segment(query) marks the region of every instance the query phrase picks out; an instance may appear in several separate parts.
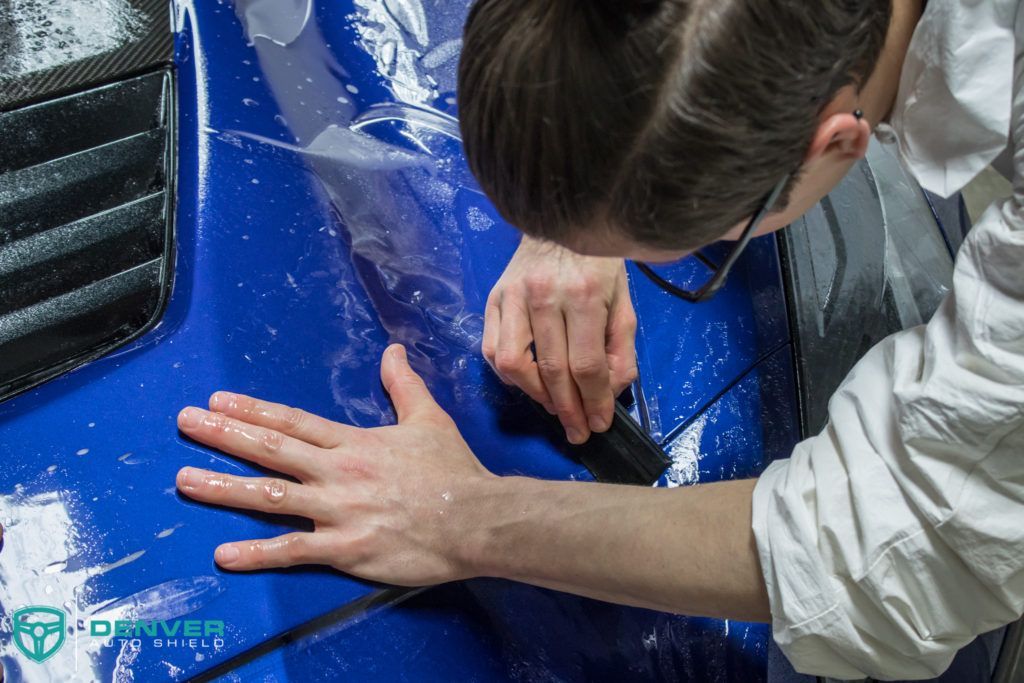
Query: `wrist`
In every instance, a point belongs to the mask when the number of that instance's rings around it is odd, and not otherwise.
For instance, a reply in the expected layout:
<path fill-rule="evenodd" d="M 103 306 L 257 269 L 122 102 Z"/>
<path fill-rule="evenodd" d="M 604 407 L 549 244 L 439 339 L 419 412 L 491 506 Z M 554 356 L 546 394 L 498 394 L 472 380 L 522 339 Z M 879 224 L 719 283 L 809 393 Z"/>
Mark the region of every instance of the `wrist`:
<path fill-rule="evenodd" d="M 468 487 L 453 548 L 456 561 L 468 577 L 514 578 L 514 556 L 517 549 L 515 529 L 523 524 L 531 505 L 529 501 L 537 499 L 536 489 L 542 482 L 525 477 L 505 476 L 489 476 L 474 481 Z"/>

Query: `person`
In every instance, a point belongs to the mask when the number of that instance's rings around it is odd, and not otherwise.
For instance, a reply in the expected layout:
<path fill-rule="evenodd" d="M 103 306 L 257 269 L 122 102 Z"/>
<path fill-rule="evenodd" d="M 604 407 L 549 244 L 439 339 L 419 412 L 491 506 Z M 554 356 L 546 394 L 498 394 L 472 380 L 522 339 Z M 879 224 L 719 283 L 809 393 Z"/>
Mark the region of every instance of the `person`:
<path fill-rule="evenodd" d="M 217 391 L 206 409 L 183 408 L 177 425 L 192 438 L 295 478 L 255 480 L 192 468 L 179 471 L 177 487 L 195 500 L 312 518 L 316 531 L 221 545 L 214 556 L 221 567 L 240 571 L 318 562 L 364 578 L 400 585 L 423 585 L 481 576 L 501 577 L 623 604 L 687 614 L 772 622 L 774 639 L 797 671 L 840 678 L 924 678 L 939 675 L 974 637 L 1018 619 L 1024 611 L 1024 21 L 1017 0 L 818 0 L 478 0 L 468 18 L 460 72 L 460 117 L 469 164 L 498 211 L 527 235 L 489 300 L 483 349 L 499 374 L 556 413 L 574 443 L 608 427 L 613 397 L 635 376 L 634 329 L 622 258 L 665 262 L 711 242 L 781 229 L 812 206 L 864 155 L 874 129 L 885 126 L 898 138 L 902 156 L 925 188 L 949 196 L 992 163 L 1014 178 L 1015 196 L 989 209 L 966 238 L 956 261 L 953 289 L 930 323 L 889 337 L 863 357 L 831 400 L 828 426 L 755 479 L 668 490 L 494 476 L 483 467 L 395 345 L 384 353 L 380 375 L 397 411 L 398 425 L 364 430 L 246 396 Z M 418 477 L 402 476 L 414 459 Z"/>

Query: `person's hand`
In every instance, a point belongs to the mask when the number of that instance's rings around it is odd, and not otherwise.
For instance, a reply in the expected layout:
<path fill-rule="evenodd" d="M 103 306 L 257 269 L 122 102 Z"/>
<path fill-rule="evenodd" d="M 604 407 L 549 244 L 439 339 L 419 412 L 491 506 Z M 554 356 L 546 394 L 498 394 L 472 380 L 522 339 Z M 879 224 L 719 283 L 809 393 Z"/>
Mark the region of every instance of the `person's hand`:
<path fill-rule="evenodd" d="M 291 533 L 272 539 L 231 542 L 216 548 L 215 561 L 228 570 L 250 570 L 306 564 L 324 564 L 365 579 L 406 586 L 427 585 L 470 577 L 472 573 L 464 554 L 468 545 L 465 532 L 478 506 L 486 500 L 485 485 L 497 479 L 482 466 L 460 435 L 452 419 L 436 404 L 420 377 L 409 367 L 403 347 L 394 344 L 384 354 L 380 375 L 396 409 L 399 425 L 364 430 L 341 424 L 295 409 L 221 391 L 210 397 L 210 411 L 188 406 L 178 415 L 178 427 L 190 438 L 299 480 L 241 477 L 186 467 L 177 474 L 177 488 L 188 497 L 208 503 L 308 518 L 315 522 L 315 531 Z"/>
<path fill-rule="evenodd" d="M 503 381 L 515 385 L 559 418 L 571 443 L 582 444 L 593 432 L 605 432 L 612 423 L 615 398 L 638 376 L 635 349 L 636 319 L 630 298 L 623 259 L 579 256 L 564 248 L 525 237 L 487 300 L 482 348 L 485 358 Z"/>

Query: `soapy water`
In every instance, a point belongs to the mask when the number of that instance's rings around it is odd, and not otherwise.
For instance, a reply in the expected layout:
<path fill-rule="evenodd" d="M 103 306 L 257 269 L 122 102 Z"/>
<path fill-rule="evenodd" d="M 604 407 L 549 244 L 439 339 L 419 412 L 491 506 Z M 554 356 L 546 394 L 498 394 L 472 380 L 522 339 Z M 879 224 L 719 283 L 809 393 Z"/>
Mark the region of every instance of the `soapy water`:
<path fill-rule="evenodd" d="M 83 514 L 70 494 L 54 491 L 27 496 L 22 487 L 13 494 L 0 496 L 0 515 L 6 529 L 0 560 L 0 609 L 5 617 L 0 623 L 0 658 L 6 667 L 9 679 L 32 683 L 50 681 L 96 681 L 101 675 L 102 639 L 87 637 L 90 619 L 174 619 L 195 611 L 223 592 L 222 580 L 214 576 L 186 577 L 156 585 L 122 598 L 103 598 L 92 580 L 136 561 L 145 555 L 146 550 L 138 550 L 113 561 L 98 563 L 90 559 L 100 553 L 100 544 L 83 522 Z M 63 608 L 67 614 L 67 643 L 43 666 L 20 666 L 27 661 L 17 652 L 11 636 L 9 619 L 13 610 L 30 605 L 41 605 Z M 122 645 L 111 680 L 132 680 L 129 666 L 139 654 Z"/>
<path fill-rule="evenodd" d="M 442 42 L 422 57 L 421 62 L 422 66 L 427 69 L 435 69 L 448 63 L 456 58 L 460 53 L 462 46 L 462 39 L 452 39 Z"/>
<path fill-rule="evenodd" d="M 396 98 L 403 103 L 427 104 L 438 96 L 438 82 L 421 63 L 425 54 L 429 54 L 430 34 L 425 11 L 420 0 L 355 0 L 356 13 L 348 18 L 359 34 L 362 46 L 376 60 L 378 72 L 387 77 Z M 430 63 L 443 64 L 436 56 Z"/>
<path fill-rule="evenodd" d="M 485 213 L 480 208 L 472 205 L 467 212 L 467 221 L 470 229 L 479 232 L 485 232 L 494 226 L 494 221 Z"/>
<path fill-rule="evenodd" d="M 146 23 L 146 16 L 126 0 L 6 0 L 0 6 L 0 24 L 6 25 L 4 40 L 0 45 L 0 75 L 18 77 L 69 64 L 89 57 L 109 53 L 140 38 Z"/>
<path fill-rule="evenodd" d="M 665 484 L 668 488 L 675 488 L 695 484 L 700 481 L 700 474 L 701 442 L 711 411 L 717 410 L 716 406 L 703 413 L 678 436 L 670 445 L 666 451 L 672 462 L 663 477 Z"/>

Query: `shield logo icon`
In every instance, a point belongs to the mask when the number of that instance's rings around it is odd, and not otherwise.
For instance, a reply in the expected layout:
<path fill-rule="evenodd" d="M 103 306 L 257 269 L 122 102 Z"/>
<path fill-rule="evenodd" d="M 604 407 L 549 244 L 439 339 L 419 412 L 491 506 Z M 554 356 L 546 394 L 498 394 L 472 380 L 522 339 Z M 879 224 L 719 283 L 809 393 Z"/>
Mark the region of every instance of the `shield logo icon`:
<path fill-rule="evenodd" d="M 45 606 L 29 606 L 16 610 L 13 614 L 13 641 L 17 648 L 30 660 L 41 663 L 56 653 L 64 644 L 66 636 L 66 614 L 62 610 Z"/>

